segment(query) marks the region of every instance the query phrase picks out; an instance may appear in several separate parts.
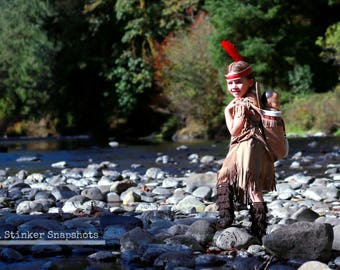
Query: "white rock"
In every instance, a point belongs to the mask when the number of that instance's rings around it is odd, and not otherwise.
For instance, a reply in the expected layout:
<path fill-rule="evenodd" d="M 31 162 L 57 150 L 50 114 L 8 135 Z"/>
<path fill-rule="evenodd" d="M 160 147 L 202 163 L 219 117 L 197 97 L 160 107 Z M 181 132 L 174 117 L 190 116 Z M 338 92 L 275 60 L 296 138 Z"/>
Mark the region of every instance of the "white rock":
<path fill-rule="evenodd" d="M 115 141 L 111 141 L 110 143 L 109 141 L 109 146 L 113 148 L 120 146 L 119 145 L 119 143 Z"/>

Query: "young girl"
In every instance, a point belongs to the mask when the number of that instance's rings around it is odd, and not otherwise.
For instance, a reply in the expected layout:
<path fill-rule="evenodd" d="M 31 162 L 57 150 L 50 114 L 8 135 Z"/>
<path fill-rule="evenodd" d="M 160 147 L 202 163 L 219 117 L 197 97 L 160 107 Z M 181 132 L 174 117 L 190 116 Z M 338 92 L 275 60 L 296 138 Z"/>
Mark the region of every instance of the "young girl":
<path fill-rule="evenodd" d="M 262 190 L 274 190 L 275 186 L 274 160 L 270 154 L 262 133 L 260 124 L 261 118 L 255 93 L 252 91 L 255 81 L 252 70 L 249 64 L 241 59 L 237 58 L 237 60 L 230 64 L 225 75 L 227 84 L 228 91 L 235 98 L 225 107 L 225 118 L 227 127 L 231 135 L 231 139 L 228 153 L 221 168 L 217 174 L 217 198 L 216 202 L 219 213 L 217 225 L 219 229 L 223 229 L 232 225 L 234 218 L 234 200 L 244 204 L 250 203 L 250 207 L 251 233 L 261 239 L 266 232 L 267 224 L 267 208 L 262 195 Z"/>

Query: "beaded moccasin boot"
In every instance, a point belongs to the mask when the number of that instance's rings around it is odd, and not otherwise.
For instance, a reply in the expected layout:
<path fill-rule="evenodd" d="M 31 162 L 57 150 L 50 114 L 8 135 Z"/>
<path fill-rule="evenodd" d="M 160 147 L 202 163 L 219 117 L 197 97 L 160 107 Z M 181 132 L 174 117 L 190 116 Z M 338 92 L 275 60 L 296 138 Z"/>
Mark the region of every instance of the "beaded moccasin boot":
<path fill-rule="evenodd" d="M 251 234 L 255 236 L 262 242 L 262 237 L 266 234 L 267 224 L 267 212 L 268 212 L 266 203 L 264 202 L 253 202 L 250 206 L 250 211 L 249 209 L 250 215 L 250 221 L 252 222 L 251 227 Z"/>
<path fill-rule="evenodd" d="M 217 198 L 216 202 L 218 209 L 219 212 L 217 220 L 217 224 L 216 226 L 218 230 L 221 230 L 227 228 L 231 226 L 234 220 L 234 214 L 233 193 L 232 188 L 229 184 L 225 183 L 224 183 L 217 185 Z"/>

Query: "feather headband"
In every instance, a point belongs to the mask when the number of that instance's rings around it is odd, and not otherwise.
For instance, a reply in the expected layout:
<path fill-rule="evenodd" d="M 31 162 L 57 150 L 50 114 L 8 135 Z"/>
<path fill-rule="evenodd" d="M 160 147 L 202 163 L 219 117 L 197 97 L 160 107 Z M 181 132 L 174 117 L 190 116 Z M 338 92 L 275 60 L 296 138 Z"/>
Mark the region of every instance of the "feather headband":
<path fill-rule="evenodd" d="M 234 44 L 229 41 L 223 40 L 222 42 L 221 40 L 221 45 L 227 53 L 234 61 L 234 62 L 243 61 L 243 58 L 236 49 L 234 45 Z M 225 75 L 226 80 L 228 80 L 237 79 L 248 75 L 253 72 L 250 66 L 249 66 L 246 68 L 238 72 L 229 72 L 229 73 Z"/>

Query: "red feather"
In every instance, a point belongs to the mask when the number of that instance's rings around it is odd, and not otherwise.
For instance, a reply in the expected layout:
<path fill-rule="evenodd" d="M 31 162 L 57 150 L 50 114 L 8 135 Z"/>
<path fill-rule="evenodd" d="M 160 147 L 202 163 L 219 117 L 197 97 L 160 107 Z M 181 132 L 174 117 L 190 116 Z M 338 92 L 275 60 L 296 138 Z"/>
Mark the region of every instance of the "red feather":
<path fill-rule="evenodd" d="M 243 60 L 243 58 L 239 53 L 234 46 L 234 44 L 229 41 L 224 40 L 220 42 L 222 46 L 228 54 L 235 62 Z"/>

